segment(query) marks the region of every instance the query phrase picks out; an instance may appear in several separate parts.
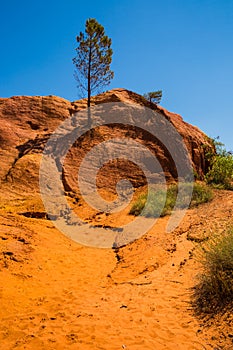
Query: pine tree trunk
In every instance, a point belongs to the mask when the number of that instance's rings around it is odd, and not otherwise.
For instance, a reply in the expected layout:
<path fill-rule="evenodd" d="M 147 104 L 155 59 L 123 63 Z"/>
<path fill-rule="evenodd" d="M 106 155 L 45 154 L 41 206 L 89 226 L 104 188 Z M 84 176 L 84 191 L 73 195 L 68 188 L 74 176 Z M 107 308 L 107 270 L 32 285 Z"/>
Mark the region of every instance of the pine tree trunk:
<path fill-rule="evenodd" d="M 88 125 L 90 128 L 91 124 L 91 116 L 90 107 L 91 103 L 90 105 L 91 97 L 91 56 L 92 52 L 91 49 L 91 45 L 89 49 L 89 53 L 88 70 L 88 99 L 87 103 L 88 111 Z"/>
<path fill-rule="evenodd" d="M 88 107 L 90 107 L 91 90 L 91 57 L 92 51 L 90 46 L 89 51 L 88 67 Z"/>

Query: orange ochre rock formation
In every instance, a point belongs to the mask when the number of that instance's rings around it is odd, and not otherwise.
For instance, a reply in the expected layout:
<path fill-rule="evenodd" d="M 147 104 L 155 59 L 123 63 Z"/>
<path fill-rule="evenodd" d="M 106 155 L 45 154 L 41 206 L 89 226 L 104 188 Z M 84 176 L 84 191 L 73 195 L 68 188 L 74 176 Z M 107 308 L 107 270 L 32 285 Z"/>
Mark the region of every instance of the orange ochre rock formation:
<path fill-rule="evenodd" d="M 76 112 L 86 108 L 86 99 L 70 102 L 60 97 L 50 96 L 14 96 L 12 98 L 0 98 L 0 144 L 1 148 L 0 161 L 2 165 L 0 169 L 0 179 L 2 183 L 28 191 L 38 192 L 38 178 L 40 159 L 45 145 L 53 131 L 65 120 Z M 115 137 L 131 137 L 138 140 L 152 151 L 160 162 L 167 180 L 174 180 L 177 176 L 174 164 L 168 151 L 158 140 L 154 139 L 144 130 L 139 133 L 132 128 L 122 127 L 120 125 L 98 127 L 98 132 L 82 138 L 81 143 L 77 140 L 68 152 L 64 163 L 63 176 L 63 183 L 66 191 L 77 192 L 77 173 L 80 163 L 86 152 L 99 143 Z M 194 172 L 202 179 L 208 165 L 205 159 L 206 149 L 212 147 L 206 135 L 196 127 L 185 122 L 180 115 L 169 112 L 162 107 L 149 102 L 136 93 L 123 89 L 115 89 L 96 96 L 92 98 L 92 105 L 116 102 L 128 103 L 147 107 L 159 113 L 171 122 L 183 139 L 190 155 Z M 115 186 L 117 180 L 122 177 L 132 181 L 136 187 L 145 184 L 144 174 L 134 164 L 121 160 L 117 162 L 112 161 L 100 171 L 98 179 L 98 186 L 111 189 Z"/>

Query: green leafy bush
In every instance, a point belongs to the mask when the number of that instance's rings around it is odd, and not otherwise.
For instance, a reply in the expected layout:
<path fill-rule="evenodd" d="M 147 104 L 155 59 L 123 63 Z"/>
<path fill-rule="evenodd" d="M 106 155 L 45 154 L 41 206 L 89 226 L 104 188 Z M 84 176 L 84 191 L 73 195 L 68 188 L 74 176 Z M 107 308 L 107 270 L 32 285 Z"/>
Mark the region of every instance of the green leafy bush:
<path fill-rule="evenodd" d="M 181 209 L 187 206 L 192 207 L 209 201 L 213 198 L 213 194 L 209 187 L 203 184 L 195 183 L 184 183 L 179 190 L 181 193 L 181 200 L 176 203 L 177 199 L 178 188 L 177 185 L 173 185 L 169 186 L 167 190 L 162 188 L 158 189 L 152 189 L 148 194 L 146 193 L 141 194 L 133 204 L 131 208 L 129 213 L 133 215 L 139 215 L 141 212 L 143 216 L 148 217 L 155 217 L 169 215 L 176 204 L 179 209 Z M 190 199 L 190 191 L 192 191 L 192 196 L 191 203 L 186 202 Z"/>
<path fill-rule="evenodd" d="M 206 154 L 208 161 L 209 159 L 210 165 L 209 170 L 206 175 L 206 179 L 207 183 L 212 184 L 217 188 L 224 189 L 233 189 L 233 155 L 225 150 L 224 145 L 220 142 L 215 141 L 217 140 L 212 140 L 213 143 L 216 149 L 216 153 L 211 152 Z"/>
<path fill-rule="evenodd" d="M 197 314 L 214 314 L 222 310 L 227 306 L 232 305 L 233 293 L 233 229 L 231 228 L 225 232 L 221 238 L 211 240 L 202 247 L 201 254 L 201 262 L 203 266 L 203 272 L 197 276 L 198 282 L 196 286 L 194 287 L 192 297 L 192 304 L 194 309 Z"/>

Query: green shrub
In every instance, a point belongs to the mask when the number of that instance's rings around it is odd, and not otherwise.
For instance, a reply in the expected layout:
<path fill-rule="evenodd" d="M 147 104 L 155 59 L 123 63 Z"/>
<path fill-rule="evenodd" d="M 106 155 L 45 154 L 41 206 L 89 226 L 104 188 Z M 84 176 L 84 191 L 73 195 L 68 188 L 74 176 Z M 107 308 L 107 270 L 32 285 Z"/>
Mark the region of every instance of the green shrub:
<path fill-rule="evenodd" d="M 220 142 L 215 141 L 217 140 L 212 140 L 213 144 L 215 147 L 217 153 L 210 152 L 206 155 L 208 160 L 210 164 L 209 170 L 206 175 L 206 179 L 207 183 L 212 184 L 217 188 L 224 189 L 233 189 L 233 155 L 225 150 L 224 145 Z"/>
<path fill-rule="evenodd" d="M 191 202 L 190 207 L 198 206 L 199 204 L 206 203 L 212 200 L 213 198 L 213 193 L 211 189 L 207 186 L 205 184 L 195 183 L 193 187 L 192 199 Z"/>
<path fill-rule="evenodd" d="M 216 185 L 217 188 L 229 189 L 233 189 L 233 156 L 230 154 L 225 154 L 223 155 L 216 155 L 211 168 L 207 174 L 206 173 L 206 178 L 207 182 Z"/>
<path fill-rule="evenodd" d="M 201 255 L 201 262 L 203 266 L 203 272 L 197 276 L 198 282 L 196 286 L 194 287 L 192 297 L 192 304 L 194 309 L 197 314 L 215 314 L 228 306 L 232 306 L 233 290 L 233 230 L 232 228 L 226 231 L 220 239 L 214 239 L 205 244 L 202 248 Z"/>
<path fill-rule="evenodd" d="M 164 189 L 160 189 L 154 190 L 153 188 L 148 194 L 146 193 L 141 194 L 138 198 L 133 204 L 131 208 L 129 213 L 136 216 L 140 214 L 143 210 L 145 206 L 146 202 L 148 202 L 146 210 L 144 210 L 143 215 L 147 217 L 158 217 L 159 215 L 163 216 L 166 215 L 169 205 L 173 204 L 169 203 L 165 206 L 164 203 L 166 199 L 166 192 Z M 172 201 L 172 196 L 169 196 L 169 200 Z M 161 208 L 163 208 L 161 213 L 160 214 Z"/>
<path fill-rule="evenodd" d="M 141 194 L 138 198 L 133 204 L 131 208 L 129 213 L 133 215 L 139 215 L 141 212 L 143 216 L 148 217 L 155 217 L 169 215 L 176 204 L 181 209 L 187 207 L 187 206 L 192 207 L 209 201 L 213 198 L 213 194 L 209 187 L 203 184 L 195 183 L 183 183 L 179 191 L 181 191 L 181 200 L 176 203 L 178 190 L 177 185 L 172 185 L 168 187 L 167 192 L 164 188 L 156 189 L 152 189 L 148 194 L 146 193 Z M 187 203 L 190 197 L 190 191 L 193 191 L 192 196 L 191 203 Z M 146 202 L 147 202 L 147 206 L 145 207 Z"/>

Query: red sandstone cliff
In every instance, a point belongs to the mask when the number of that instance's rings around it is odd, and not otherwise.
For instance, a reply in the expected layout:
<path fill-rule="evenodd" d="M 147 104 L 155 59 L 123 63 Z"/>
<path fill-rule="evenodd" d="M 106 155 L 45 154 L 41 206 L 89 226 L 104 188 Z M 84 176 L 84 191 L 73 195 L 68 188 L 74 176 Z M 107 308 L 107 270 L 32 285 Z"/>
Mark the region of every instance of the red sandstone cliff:
<path fill-rule="evenodd" d="M 73 113 L 86 107 L 86 100 L 81 100 L 72 103 L 62 98 L 53 96 L 42 97 L 17 96 L 9 98 L 0 98 L 0 144 L 1 148 L 0 159 L 1 164 L 0 175 L 1 183 L 13 186 L 24 191 L 38 191 L 38 177 L 41 154 L 50 135 L 64 120 L 70 117 Z M 81 144 L 77 141 L 67 154 L 63 171 L 64 186 L 67 191 L 76 191 L 76 178 L 79 165 L 85 153 L 98 143 L 108 140 L 112 137 L 131 137 L 138 140 L 154 152 L 162 167 L 167 179 L 171 180 L 176 178 L 176 173 L 173 162 L 165 148 L 144 131 L 138 133 L 133 128 L 129 129 L 117 125 L 113 127 L 103 126 L 90 137 L 83 138 Z M 160 113 L 171 122 L 183 139 L 190 154 L 195 173 L 202 177 L 206 170 L 205 153 L 205 145 L 211 147 L 205 134 L 197 128 L 183 121 L 180 115 L 172 113 L 161 107 L 147 101 L 141 96 L 133 92 L 123 89 L 115 89 L 96 96 L 92 98 L 92 105 L 110 102 L 124 102 L 148 107 Z M 138 186 L 144 183 L 144 176 L 134 164 L 121 161 L 116 163 L 112 162 L 99 173 L 98 186 L 113 187 L 118 178 L 126 177 Z"/>

